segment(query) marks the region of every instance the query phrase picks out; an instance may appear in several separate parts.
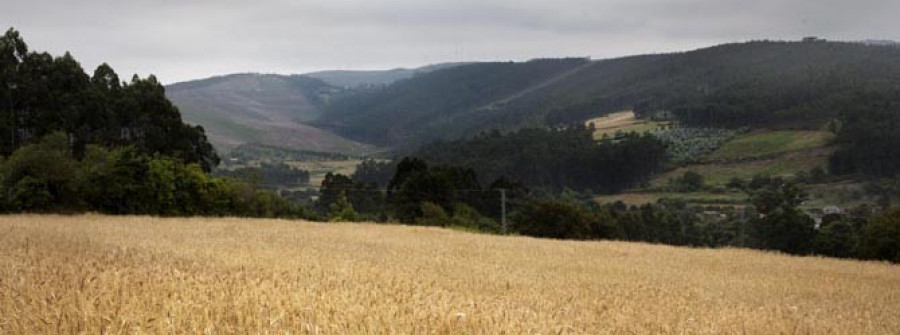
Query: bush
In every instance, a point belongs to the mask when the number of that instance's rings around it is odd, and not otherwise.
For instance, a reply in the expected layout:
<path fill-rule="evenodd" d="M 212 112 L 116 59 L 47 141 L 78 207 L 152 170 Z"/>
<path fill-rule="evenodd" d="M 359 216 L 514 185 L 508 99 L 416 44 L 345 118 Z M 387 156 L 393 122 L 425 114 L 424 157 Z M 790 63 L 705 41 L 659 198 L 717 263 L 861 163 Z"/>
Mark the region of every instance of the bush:
<path fill-rule="evenodd" d="M 54 203 L 54 197 L 50 192 L 47 184 L 43 181 L 30 176 L 26 176 L 14 184 L 11 190 L 10 202 L 12 207 L 20 211 L 28 212 L 35 211 L 41 211 L 53 207 Z"/>
<path fill-rule="evenodd" d="M 441 206 L 431 202 L 423 202 L 420 204 L 421 214 L 415 221 L 417 225 L 432 226 L 447 226 L 450 222 L 450 218 Z"/>
<path fill-rule="evenodd" d="M 469 230 L 474 230 L 493 233 L 499 233 L 502 231 L 502 227 L 494 221 L 481 215 L 477 210 L 463 203 L 455 203 L 453 207 L 453 215 L 450 221 L 450 226 L 465 228 Z"/>
<path fill-rule="evenodd" d="M 886 260 L 893 262 L 900 262 L 900 209 L 892 209 L 882 214 L 871 217 L 861 230 L 857 246 L 857 253 L 860 258 Z"/>
<path fill-rule="evenodd" d="M 329 221 L 336 222 L 353 222 L 359 220 L 358 216 L 352 205 L 343 191 L 338 196 L 336 201 L 329 206 L 329 213 L 328 215 Z"/>
<path fill-rule="evenodd" d="M 14 152 L 2 167 L 3 180 L 0 184 L 0 190 L 7 195 L 11 211 L 58 211 L 68 209 L 77 209 L 83 206 L 80 196 L 80 172 L 69 148 L 68 137 L 62 133 L 53 133 L 43 138 L 37 143 L 24 146 Z"/>
<path fill-rule="evenodd" d="M 743 190 L 747 185 L 745 184 L 747 184 L 743 179 L 736 177 L 734 177 L 725 185 L 729 188 L 739 190 Z"/>
<path fill-rule="evenodd" d="M 515 218 L 515 228 L 520 234 L 539 237 L 581 239 L 590 238 L 588 223 L 589 217 L 587 212 L 577 204 L 569 202 L 541 200 L 531 201 L 519 211 Z"/>
<path fill-rule="evenodd" d="M 670 181 L 670 185 L 674 191 L 679 192 L 694 192 L 702 190 L 704 186 L 704 177 L 698 173 L 691 171 L 686 171 L 682 176 L 674 179 Z"/>
<path fill-rule="evenodd" d="M 852 257 L 855 246 L 857 242 L 857 232 L 852 223 L 842 219 L 824 220 L 822 225 L 818 231 L 814 242 L 816 254 L 834 257 Z"/>
<path fill-rule="evenodd" d="M 266 217 L 308 217 L 310 213 L 301 206 L 291 203 L 271 192 L 261 191 L 250 185 L 236 181 L 212 177 L 197 163 L 187 164 L 180 160 L 166 156 L 146 156 L 130 146 L 109 150 L 96 146 L 87 146 L 80 162 L 75 161 L 66 134 L 54 133 L 43 138 L 37 143 L 17 149 L 0 168 L 0 192 L 3 196 L 3 205 L 8 211 L 66 212 L 90 210 L 110 214 L 138 214 L 172 216 L 207 215 L 224 215 Z"/>

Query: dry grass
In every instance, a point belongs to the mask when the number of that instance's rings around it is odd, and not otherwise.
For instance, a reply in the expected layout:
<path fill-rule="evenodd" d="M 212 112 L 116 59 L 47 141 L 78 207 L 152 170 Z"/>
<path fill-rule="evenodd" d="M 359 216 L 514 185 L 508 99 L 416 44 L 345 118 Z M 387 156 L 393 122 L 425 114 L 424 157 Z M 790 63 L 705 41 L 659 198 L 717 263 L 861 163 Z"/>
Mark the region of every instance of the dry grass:
<path fill-rule="evenodd" d="M 706 250 L 614 242 L 580 242 L 480 235 L 429 228 L 348 224 L 319 224 L 273 220 L 216 219 L 164 219 L 141 217 L 72 216 L 0 216 L 0 334 L 64 333 L 456 333 L 619 333 L 886 334 L 900 330 L 900 268 L 890 264 L 814 258 L 801 258 L 744 250 Z"/>
<path fill-rule="evenodd" d="M 654 130 L 662 126 L 668 126 L 672 122 L 661 122 L 639 119 L 637 119 L 633 111 L 622 111 L 613 113 L 600 117 L 585 121 L 586 126 L 594 125 L 595 131 L 593 135 L 595 139 L 602 139 L 604 134 L 610 137 L 614 137 L 616 133 L 620 131 L 624 133 L 634 132 L 641 133 Z"/>

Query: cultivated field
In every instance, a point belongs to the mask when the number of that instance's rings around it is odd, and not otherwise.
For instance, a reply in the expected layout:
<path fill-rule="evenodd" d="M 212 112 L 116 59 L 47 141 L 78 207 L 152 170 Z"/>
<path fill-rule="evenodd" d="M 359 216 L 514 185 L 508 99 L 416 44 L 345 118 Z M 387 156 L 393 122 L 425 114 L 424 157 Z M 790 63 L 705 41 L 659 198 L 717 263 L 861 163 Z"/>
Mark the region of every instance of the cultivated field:
<path fill-rule="evenodd" d="M 605 134 L 609 137 L 614 137 L 615 134 L 620 131 L 624 133 L 633 132 L 642 133 L 654 130 L 660 127 L 670 125 L 670 122 L 661 122 L 639 119 L 636 118 L 633 111 L 621 111 L 585 121 L 585 125 L 591 125 L 595 126 L 594 139 L 602 139 Z"/>
<path fill-rule="evenodd" d="M 69 333 L 504 333 L 622 333 L 875 334 L 895 334 L 900 327 L 900 267 L 883 263 L 795 257 L 745 250 L 706 250 L 614 242 L 578 242 L 468 234 L 443 229 L 365 224 L 321 224 L 272 220 L 217 219 L 165 219 L 138 217 L 16 215 L 0 217 L 0 334 Z"/>

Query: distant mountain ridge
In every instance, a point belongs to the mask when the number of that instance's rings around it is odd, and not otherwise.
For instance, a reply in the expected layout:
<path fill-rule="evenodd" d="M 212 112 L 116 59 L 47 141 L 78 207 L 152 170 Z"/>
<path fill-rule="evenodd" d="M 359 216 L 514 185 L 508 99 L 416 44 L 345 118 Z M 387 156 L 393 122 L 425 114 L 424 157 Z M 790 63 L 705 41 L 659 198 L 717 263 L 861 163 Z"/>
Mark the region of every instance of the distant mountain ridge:
<path fill-rule="evenodd" d="M 797 42 L 759 41 L 727 44 L 685 52 L 636 56 L 593 61 L 576 59 L 538 60 L 521 63 L 480 63 L 424 74 L 383 87 L 352 94 L 327 105 L 321 119 L 316 124 L 358 141 L 389 147 L 414 147 L 435 140 L 469 137 L 491 129 L 509 130 L 581 123 L 587 119 L 622 110 L 635 110 L 642 118 L 663 112 L 690 125 L 719 127 L 820 128 L 838 115 L 842 103 L 861 92 L 887 90 L 900 82 L 900 49 L 852 42 L 830 42 L 816 39 Z"/>
<path fill-rule="evenodd" d="M 345 152 L 370 148 L 413 148 L 432 141 L 464 138 L 493 129 L 508 131 L 524 128 L 581 124 L 584 120 L 622 110 L 633 110 L 643 118 L 661 113 L 689 125 L 709 127 L 738 127 L 819 129 L 839 114 L 842 104 L 863 92 L 884 91 L 900 83 L 900 48 L 859 42 L 831 42 L 814 38 L 797 42 L 760 41 L 725 44 L 686 52 L 644 55 L 601 60 L 578 58 L 540 59 L 524 62 L 502 62 L 438 65 L 398 79 L 396 71 L 379 71 L 363 85 L 360 80 L 372 73 L 356 73 L 360 77 L 343 83 L 353 88 L 337 86 L 309 76 L 247 75 L 226 76 L 170 86 L 172 100 L 181 108 L 187 120 L 203 125 L 216 145 L 252 142 L 295 149 Z M 324 72 L 318 76 L 338 75 L 332 81 L 348 72 Z"/>
<path fill-rule="evenodd" d="M 203 126 L 213 144 L 221 151 L 227 151 L 245 143 L 253 143 L 289 149 L 360 154 L 375 150 L 374 146 L 347 139 L 328 131 L 311 126 L 307 123 L 321 119 L 324 107 L 334 98 L 349 89 L 388 85 L 396 81 L 435 71 L 463 65 L 470 63 L 441 63 L 410 69 L 377 70 L 369 71 L 323 71 L 300 75 L 287 75 L 248 73 L 232 74 L 172 84 L 167 86 L 167 95 L 179 108 L 187 122 Z"/>
<path fill-rule="evenodd" d="M 416 68 L 409 69 L 405 68 L 400 68 L 388 70 L 334 70 L 313 72 L 303 74 L 303 76 L 319 79 L 333 86 L 347 88 L 353 88 L 363 86 L 373 86 L 390 84 L 400 80 L 410 78 L 418 74 L 422 74 L 438 70 L 469 64 L 471 63 L 458 62 L 454 63 L 446 63 L 434 64 Z"/>
<path fill-rule="evenodd" d="M 255 143 L 280 147 L 315 151 L 359 153 L 371 150 L 371 146 L 342 138 L 332 133 L 302 123 L 320 118 L 323 105 L 339 90 L 317 79 L 301 76 L 289 76 L 269 74 L 235 74 L 174 84 L 167 87 L 167 95 L 179 108 L 188 123 L 203 125 L 211 142 L 220 150 L 226 151 L 243 143 Z"/>

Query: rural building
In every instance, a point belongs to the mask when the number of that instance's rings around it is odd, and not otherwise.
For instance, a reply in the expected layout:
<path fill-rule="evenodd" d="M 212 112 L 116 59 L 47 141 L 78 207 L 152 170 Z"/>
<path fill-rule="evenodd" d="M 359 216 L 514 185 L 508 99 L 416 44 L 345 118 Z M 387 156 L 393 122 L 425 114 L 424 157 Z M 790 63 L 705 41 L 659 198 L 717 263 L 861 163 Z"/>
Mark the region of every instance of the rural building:
<path fill-rule="evenodd" d="M 823 207 L 822 211 L 823 215 L 837 214 L 842 215 L 840 214 L 844 214 L 844 212 L 841 207 L 836 206 L 833 205 L 829 206 Z"/>

